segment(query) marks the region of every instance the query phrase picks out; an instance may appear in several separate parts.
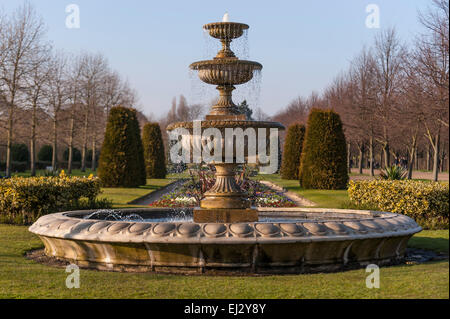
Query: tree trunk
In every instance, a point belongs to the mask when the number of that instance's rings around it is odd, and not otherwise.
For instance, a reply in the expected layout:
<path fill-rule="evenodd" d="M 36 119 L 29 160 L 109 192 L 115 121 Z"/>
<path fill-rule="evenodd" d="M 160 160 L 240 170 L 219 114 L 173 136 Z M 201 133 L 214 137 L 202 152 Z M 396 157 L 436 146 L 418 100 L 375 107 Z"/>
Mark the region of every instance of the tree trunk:
<path fill-rule="evenodd" d="M 57 170 L 57 118 L 56 113 L 53 122 L 53 141 L 52 160 L 52 168 L 53 172 L 56 172 Z"/>
<path fill-rule="evenodd" d="M 418 148 L 416 148 L 415 151 L 414 156 L 415 166 L 415 170 L 419 170 L 419 163 L 418 152 Z"/>
<path fill-rule="evenodd" d="M 36 106 L 34 103 L 33 107 L 32 118 L 32 128 L 31 132 L 30 149 L 30 164 L 31 176 L 35 176 L 36 174 L 36 166 L 35 164 L 36 152 Z"/>
<path fill-rule="evenodd" d="M 426 159 L 426 170 L 429 171 L 431 170 L 431 152 L 429 144 L 427 148 Z"/>
<path fill-rule="evenodd" d="M 435 142 L 433 146 L 434 155 L 433 160 L 433 181 L 438 181 L 439 165 L 439 149 L 440 139 L 440 135 L 438 132 L 435 137 Z"/>
<path fill-rule="evenodd" d="M 369 156 L 370 172 L 370 176 L 374 176 L 374 160 L 373 143 L 373 136 L 370 136 L 369 143 Z"/>
<path fill-rule="evenodd" d="M 412 148 L 410 151 L 410 155 L 409 153 L 410 158 L 408 162 L 408 168 L 407 179 L 412 179 L 412 173 L 414 165 L 415 159 L 417 162 L 417 157 L 413 154 L 417 155 L 416 151 L 415 146 L 412 146 Z"/>
<path fill-rule="evenodd" d="M 390 158 L 389 143 L 388 145 L 387 143 L 383 145 L 383 149 L 384 159 L 385 167 L 390 167 Z"/>
<path fill-rule="evenodd" d="M 13 124 L 13 106 L 10 106 L 8 121 L 7 144 L 6 166 L 6 177 L 11 177 L 11 171 L 12 169 L 11 164 L 12 166 L 11 159 L 11 148 L 12 144 Z"/>
<path fill-rule="evenodd" d="M 73 112 L 71 117 L 70 124 L 69 140 L 68 151 L 68 174 L 70 174 L 72 173 L 72 169 L 73 151 L 73 146 L 74 128 L 74 115 Z"/>
<path fill-rule="evenodd" d="M 92 147 L 91 168 L 92 171 L 95 171 L 96 165 L 95 167 L 96 156 L 95 151 L 96 153 L 96 145 L 95 132 L 93 138 L 92 143 Z"/>
<path fill-rule="evenodd" d="M 86 110 L 84 122 L 84 134 L 82 150 L 82 156 L 81 171 L 84 172 L 86 171 L 86 154 L 87 148 L 88 130 L 88 110 Z"/>
<path fill-rule="evenodd" d="M 417 135 L 413 135 L 411 138 L 412 140 L 411 149 L 407 151 L 409 152 L 407 154 L 409 155 L 408 166 L 407 178 L 410 179 L 412 179 L 412 174 L 414 166 L 415 160 L 416 162 L 418 161 L 417 156 Z"/>
<path fill-rule="evenodd" d="M 382 148 L 379 154 L 380 164 L 380 168 L 381 170 L 384 166 L 383 159 L 383 151 Z"/>
<path fill-rule="evenodd" d="M 358 167 L 359 171 L 358 169 L 359 174 L 362 174 L 363 172 L 363 166 L 364 158 L 363 160 L 364 152 L 364 147 L 363 144 L 360 148 L 359 146 L 359 158 Z"/>
<path fill-rule="evenodd" d="M 351 173 L 351 151 L 350 153 L 351 148 L 351 144 L 349 143 L 347 143 L 347 164 L 348 172 Z"/>

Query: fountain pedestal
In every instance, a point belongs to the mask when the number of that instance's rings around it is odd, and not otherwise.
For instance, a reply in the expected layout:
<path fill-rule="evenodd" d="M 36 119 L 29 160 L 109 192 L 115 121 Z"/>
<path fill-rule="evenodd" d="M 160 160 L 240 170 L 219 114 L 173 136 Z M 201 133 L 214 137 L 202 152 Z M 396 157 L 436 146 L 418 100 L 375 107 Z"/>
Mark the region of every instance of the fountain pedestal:
<path fill-rule="evenodd" d="M 194 210 L 193 218 L 195 222 L 199 223 L 214 222 L 226 223 L 239 222 L 250 222 L 258 220 L 258 213 L 256 209 L 251 209 L 249 201 L 235 180 L 235 170 L 236 164 L 232 163 L 215 163 L 216 173 L 216 181 L 212 188 L 205 193 L 205 198 L 201 200 L 200 207 Z"/>

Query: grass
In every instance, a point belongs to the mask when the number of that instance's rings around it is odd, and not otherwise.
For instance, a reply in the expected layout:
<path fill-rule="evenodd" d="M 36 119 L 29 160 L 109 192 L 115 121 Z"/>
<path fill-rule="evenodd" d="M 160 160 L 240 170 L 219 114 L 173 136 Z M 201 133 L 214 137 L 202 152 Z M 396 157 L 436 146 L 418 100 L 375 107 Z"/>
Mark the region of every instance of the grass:
<path fill-rule="evenodd" d="M 199 276 L 167 275 L 144 273 L 128 273 L 106 272 L 80 269 L 80 289 L 68 289 L 65 285 L 66 275 L 65 269 L 46 266 L 27 259 L 23 256 L 27 250 L 42 247 L 40 240 L 25 227 L 0 224 L 0 298 L 268 298 L 273 299 L 288 298 L 449 298 L 449 261 L 433 262 L 416 265 L 405 265 L 381 268 L 380 273 L 380 289 L 366 289 L 365 282 L 367 274 L 363 269 L 331 274 L 288 275 L 255 277 Z M 413 244 L 421 248 L 423 243 L 428 248 L 440 250 L 444 241 L 448 245 L 448 230 L 446 231 L 424 231 L 412 239 Z"/>
<path fill-rule="evenodd" d="M 266 180 L 285 188 L 290 191 L 296 192 L 301 196 L 317 204 L 318 207 L 329 208 L 341 208 L 349 202 L 347 190 L 321 190 L 305 189 L 301 188 L 297 180 L 289 180 L 281 179 L 280 174 L 268 174 L 266 175 L 260 175 L 256 176 L 256 179 L 261 180 Z"/>
<path fill-rule="evenodd" d="M 423 231 L 417 234 L 412 238 L 410 240 L 408 244 L 410 247 L 427 249 L 432 250 L 438 253 L 444 253 L 448 254 L 449 250 L 449 230 L 432 230 L 428 231 Z"/>

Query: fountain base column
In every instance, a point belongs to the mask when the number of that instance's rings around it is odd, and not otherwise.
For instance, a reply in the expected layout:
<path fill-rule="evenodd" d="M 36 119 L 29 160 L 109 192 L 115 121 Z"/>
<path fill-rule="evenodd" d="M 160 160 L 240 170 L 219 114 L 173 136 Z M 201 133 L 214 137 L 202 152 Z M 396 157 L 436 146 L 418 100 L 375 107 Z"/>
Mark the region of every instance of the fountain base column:
<path fill-rule="evenodd" d="M 216 181 L 212 188 L 205 193 L 205 197 L 200 204 L 200 208 L 194 210 L 194 222 L 202 223 L 213 222 L 227 223 L 234 222 L 253 222 L 258 220 L 258 215 L 257 210 L 250 208 L 250 202 L 235 181 L 235 170 L 236 164 L 230 163 L 215 164 L 216 170 Z"/>

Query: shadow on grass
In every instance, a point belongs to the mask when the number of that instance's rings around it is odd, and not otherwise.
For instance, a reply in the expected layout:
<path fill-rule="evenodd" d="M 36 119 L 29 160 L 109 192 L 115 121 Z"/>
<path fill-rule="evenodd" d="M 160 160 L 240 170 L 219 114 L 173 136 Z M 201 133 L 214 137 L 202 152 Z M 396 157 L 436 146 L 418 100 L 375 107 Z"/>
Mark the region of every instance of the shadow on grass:
<path fill-rule="evenodd" d="M 449 240 L 444 238 L 422 237 L 415 236 L 410 239 L 408 243 L 408 247 L 426 249 L 432 250 L 435 252 L 440 253 L 444 253 L 448 254 L 449 250 Z"/>

